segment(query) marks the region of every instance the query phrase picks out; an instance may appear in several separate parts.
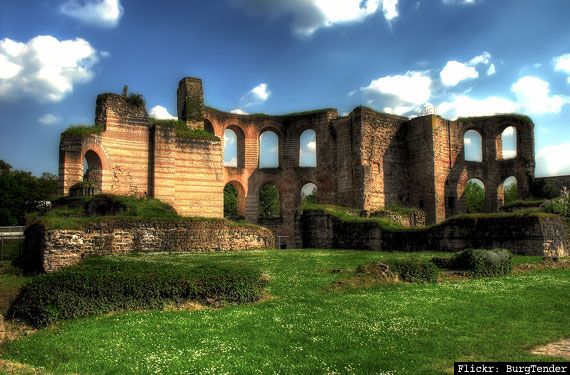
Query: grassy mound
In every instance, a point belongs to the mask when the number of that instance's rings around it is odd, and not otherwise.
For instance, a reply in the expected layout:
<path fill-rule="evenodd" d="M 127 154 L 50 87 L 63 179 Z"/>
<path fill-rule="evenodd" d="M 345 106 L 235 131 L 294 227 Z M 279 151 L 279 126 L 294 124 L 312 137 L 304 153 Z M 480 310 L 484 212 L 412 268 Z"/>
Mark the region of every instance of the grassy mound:
<path fill-rule="evenodd" d="M 231 303 L 257 302 L 267 281 L 255 268 L 233 265 L 222 266 L 207 264 L 191 268 L 185 267 L 172 267 L 166 263 L 145 263 L 141 262 L 115 263 L 95 257 L 82 265 L 51 274 L 44 274 L 36 277 L 25 285 L 10 307 L 7 317 L 21 319 L 35 327 L 44 327 L 61 320 L 125 310 L 159 309 L 168 304 L 175 304 L 195 300 L 201 301 L 212 300 Z"/>
<path fill-rule="evenodd" d="M 506 275 L 510 273 L 512 269 L 512 255 L 509 251 L 504 249 L 487 250 L 468 249 L 456 254 L 450 258 L 433 258 L 432 261 L 436 264 L 441 267 L 454 269 L 467 270 L 471 271 L 472 276 L 479 277 L 490 277 Z"/>

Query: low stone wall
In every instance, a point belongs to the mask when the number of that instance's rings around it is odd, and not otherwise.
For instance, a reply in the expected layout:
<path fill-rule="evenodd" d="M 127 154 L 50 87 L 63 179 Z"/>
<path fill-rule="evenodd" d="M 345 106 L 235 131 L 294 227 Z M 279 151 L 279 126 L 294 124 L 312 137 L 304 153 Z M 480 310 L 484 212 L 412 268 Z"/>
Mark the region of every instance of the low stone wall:
<path fill-rule="evenodd" d="M 516 254 L 543 256 L 548 249 L 548 255 L 557 254 L 561 256 L 569 256 L 569 244 L 566 227 L 560 217 L 541 215 L 516 215 L 469 217 L 460 217 L 448 220 L 438 225 L 423 229 L 418 229 L 391 231 L 382 230 L 380 226 L 373 221 L 359 221 L 351 222 L 343 221 L 322 211 L 306 210 L 296 216 L 298 230 L 301 235 L 303 248 L 336 248 L 393 251 L 461 251 L 467 248 L 483 248 L 487 249 L 504 248 Z"/>
<path fill-rule="evenodd" d="M 52 272 L 76 264 L 88 256 L 132 253 L 139 252 L 159 252 L 163 251 L 182 252 L 200 252 L 270 248 L 276 247 L 274 236 L 268 229 L 254 226 L 236 226 L 223 219 L 193 219 L 177 221 L 141 221 L 114 219 L 105 219 L 95 223 L 86 224 L 83 230 L 47 230 L 39 224 L 29 227 L 26 231 L 26 241 L 24 253 L 33 259 L 38 259 L 39 266 L 46 272 Z"/>
<path fill-rule="evenodd" d="M 399 214 L 394 212 L 388 211 L 374 211 L 370 212 L 366 211 L 362 211 L 361 214 L 362 217 L 382 218 L 386 218 L 395 221 L 400 224 L 406 227 L 417 227 L 426 225 L 426 216 L 425 212 L 418 210 L 413 210 L 405 214 Z"/>

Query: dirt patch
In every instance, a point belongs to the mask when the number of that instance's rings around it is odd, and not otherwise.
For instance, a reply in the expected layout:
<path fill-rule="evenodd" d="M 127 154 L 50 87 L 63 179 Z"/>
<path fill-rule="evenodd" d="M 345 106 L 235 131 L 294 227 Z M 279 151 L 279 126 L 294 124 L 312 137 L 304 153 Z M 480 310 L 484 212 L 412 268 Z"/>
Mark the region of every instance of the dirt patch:
<path fill-rule="evenodd" d="M 533 349 L 530 353 L 537 355 L 544 355 L 548 356 L 566 358 L 564 359 L 570 360 L 570 339 L 562 339 L 560 341 L 548 344 L 544 346 Z"/>
<path fill-rule="evenodd" d="M 454 270 L 440 270 L 438 278 L 438 282 L 450 282 L 457 281 L 468 280 L 472 278 L 471 273 L 468 271 Z"/>
<path fill-rule="evenodd" d="M 12 362 L 3 360 L 0 360 L 0 371 L 1 373 L 17 375 L 27 375 L 46 374 L 46 372 L 38 370 L 30 366 L 22 364 L 16 362 Z"/>
<path fill-rule="evenodd" d="M 337 289 L 352 288 L 369 287 L 378 283 L 387 283 L 400 281 L 398 277 L 390 268 L 386 263 L 379 262 L 378 262 L 361 265 L 353 272 L 345 269 L 331 270 L 330 273 L 339 273 L 352 272 L 354 276 L 350 276 L 334 281 L 332 284 L 333 288 Z"/>
<path fill-rule="evenodd" d="M 563 260 L 553 261 L 552 260 L 543 262 L 535 263 L 528 263 L 516 265 L 513 269 L 513 274 L 520 273 L 525 273 L 535 271 L 549 270 L 560 269 L 570 269 L 570 259 L 561 259 Z"/>
<path fill-rule="evenodd" d="M 5 334 L 4 341 L 11 341 L 19 339 L 23 337 L 26 337 L 38 331 L 37 330 L 25 324 L 24 322 L 16 320 L 12 320 L 6 321 L 5 319 L 4 324 Z"/>

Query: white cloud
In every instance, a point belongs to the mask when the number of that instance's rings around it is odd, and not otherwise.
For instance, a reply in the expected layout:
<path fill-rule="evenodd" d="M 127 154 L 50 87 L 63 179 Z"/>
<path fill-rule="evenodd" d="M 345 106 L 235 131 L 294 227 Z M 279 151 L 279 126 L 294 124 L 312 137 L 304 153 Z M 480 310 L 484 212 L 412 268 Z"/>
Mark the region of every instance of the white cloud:
<path fill-rule="evenodd" d="M 244 111 L 240 109 L 234 109 L 230 111 L 231 113 L 243 115 L 248 115 L 249 113 Z"/>
<path fill-rule="evenodd" d="M 481 55 L 475 57 L 470 60 L 469 65 L 474 66 L 478 65 L 479 64 L 485 64 L 485 65 L 489 64 L 491 56 L 489 52 L 484 51 Z"/>
<path fill-rule="evenodd" d="M 110 56 L 111 55 L 110 52 L 106 51 L 101 51 L 100 53 L 103 58 L 106 58 Z"/>
<path fill-rule="evenodd" d="M 274 0 L 270 1 L 260 0 L 234 0 L 235 3 L 244 7 L 254 13 L 274 17 L 287 16 L 291 17 L 291 27 L 294 33 L 300 36 L 309 36 L 321 28 L 330 27 L 339 24 L 355 22 L 361 22 L 367 17 L 381 10 L 386 20 L 390 21 L 398 17 L 398 9 L 397 11 L 398 0 L 337 0 L 333 1 L 327 0 Z"/>
<path fill-rule="evenodd" d="M 240 106 L 245 107 L 264 103 L 270 96 L 271 92 L 268 87 L 268 83 L 262 83 L 257 86 L 241 97 L 240 102 Z"/>
<path fill-rule="evenodd" d="M 502 150 L 502 155 L 503 159 L 511 159 L 516 157 L 516 150 Z"/>
<path fill-rule="evenodd" d="M 491 64 L 488 69 L 487 71 L 487 75 L 490 76 L 496 73 L 496 69 L 494 64 Z"/>
<path fill-rule="evenodd" d="M 120 3 L 120 0 L 68 0 L 60 9 L 61 13 L 77 20 L 83 23 L 100 27 L 106 27 L 111 28 L 117 26 L 123 13 L 123 8 Z"/>
<path fill-rule="evenodd" d="M 306 144 L 306 148 L 309 150 L 316 150 L 316 141 L 311 141 Z"/>
<path fill-rule="evenodd" d="M 533 67 L 538 68 L 542 67 L 542 64 L 540 63 L 535 63 L 534 62 Z"/>
<path fill-rule="evenodd" d="M 175 120 L 178 118 L 176 117 L 171 115 L 166 108 L 159 105 L 155 105 L 151 110 L 149 114 L 150 117 L 161 120 Z"/>
<path fill-rule="evenodd" d="M 478 74 L 475 68 L 463 63 L 460 63 L 456 61 L 448 61 L 447 63 L 440 73 L 440 77 L 442 82 L 445 86 L 456 86 L 460 81 L 468 79 L 473 79 L 478 77 Z"/>
<path fill-rule="evenodd" d="M 369 86 L 361 88 L 365 96 L 369 97 L 368 103 L 371 104 L 380 101 L 390 105 L 394 113 L 402 114 L 411 110 L 416 106 L 424 103 L 430 98 L 431 94 L 430 86 L 432 82 L 431 78 L 421 72 L 409 71 L 404 75 L 387 76 L 371 81 Z"/>
<path fill-rule="evenodd" d="M 453 120 L 459 117 L 480 116 L 497 114 L 498 113 L 511 113 L 516 111 L 517 105 L 516 103 L 500 97 L 491 97 L 481 100 L 474 99 L 464 95 L 460 95 L 451 102 L 443 102 L 437 107 L 439 112 L 442 116 Z"/>
<path fill-rule="evenodd" d="M 33 97 L 40 101 L 60 101 L 68 94 L 72 92 L 74 83 L 84 83 L 90 81 L 94 75 L 92 68 L 98 61 L 98 53 L 86 40 L 79 38 L 61 41 L 51 36 L 38 36 L 25 43 L 16 42 L 7 38 L 0 40 L 0 89 L 0 98 L 16 98 L 22 96 L 28 96 Z"/>
<path fill-rule="evenodd" d="M 570 143 L 565 142 L 559 145 L 552 145 L 541 148 L 536 155 L 536 175 L 539 176 L 566 175 L 570 174 Z"/>
<path fill-rule="evenodd" d="M 506 137 L 513 136 L 515 133 L 515 128 L 513 126 L 509 126 L 502 132 L 502 136 Z"/>
<path fill-rule="evenodd" d="M 41 124 L 48 125 L 54 124 L 62 120 L 61 119 L 59 116 L 52 114 L 48 113 L 40 117 L 38 120 Z"/>
<path fill-rule="evenodd" d="M 528 114 L 554 113 L 558 113 L 563 105 L 569 101 L 557 95 L 549 96 L 549 83 L 536 77 L 526 76 L 521 78 L 511 86 L 511 90 L 516 96 L 518 105 L 520 110 Z"/>
<path fill-rule="evenodd" d="M 569 54 L 565 54 L 561 56 L 554 58 L 555 64 L 555 70 L 560 70 L 565 72 L 570 75 L 570 52 Z M 570 78 L 569 76 L 567 80 L 569 84 L 570 82 Z"/>

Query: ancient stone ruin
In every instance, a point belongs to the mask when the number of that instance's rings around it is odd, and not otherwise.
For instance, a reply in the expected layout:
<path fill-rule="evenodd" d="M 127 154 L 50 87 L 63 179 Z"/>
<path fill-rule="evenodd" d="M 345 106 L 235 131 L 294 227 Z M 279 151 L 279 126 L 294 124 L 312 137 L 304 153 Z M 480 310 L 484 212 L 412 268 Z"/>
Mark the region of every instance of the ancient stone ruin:
<path fill-rule="evenodd" d="M 177 99 L 178 116 L 191 129 L 203 129 L 219 138 L 177 136 L 176 128 L 151 123 L 143 101 L 132 100 L 126 93 L 98 95 L 94 130 L 83 134 L 63 133 L 60 142 L 59 193 L 68 194 L 73 185 L 85 180 L 104 193 L 155 197 L 170 204 L 182 215 L 223 218 L 223 190 L 227 183 L 234 185 L 238 193 L 238 213 L 248 221 L 269 227 L 287 248 L 295 245 L 295 213 L 301 202 L 301 188 L 308 183 L 316 184 L 320 203 L 370 210 L 387 208 L 394 204 L 420 208 L 425 211 L 427 224 L 438 223 L 453 215 L 465 212 L 465 188 L 468 180 L 476 178 L 484 182 L 487 212 L 495 212 L 503 205 L 503 183 L 510 175 L 517 179 L 519 197 L 528 197 L 534 174 L 534 148 L 533 123 L 526 116 L 506 115 L 461 119 L 450 121 L 433 114 L 410 119 L 358 107 L 346 116 L 339 116 L 335 108 L 288 115 L 244 115 L 224 112 L 204 106 L 202 80 L 194 78 L 184 78 L 179 83 Z M 261 188 L 268 184 L 274 185 L 279 192 L 280 216 L 272 218 L 259 218 L 259 196 Z M 270 131 L 278 138 L 278 166 L 267 168 L 260 167 L 260 136 Z M 316 165 L 301 166 L 301 136 L 306 132 L 314 132 Z M 467 161 L 465 157 L 465 133 L 475 131 L 481 142 L 481 161 Z M 229 128 L 237 138 L 236 166 L 224 166 L 224 133 Z M 515 130 L 516 148 L 514 157 L 503 158 L 501 134 L 510 126 Z M 84 171 L 84 159 L 89 168 Z"/>

